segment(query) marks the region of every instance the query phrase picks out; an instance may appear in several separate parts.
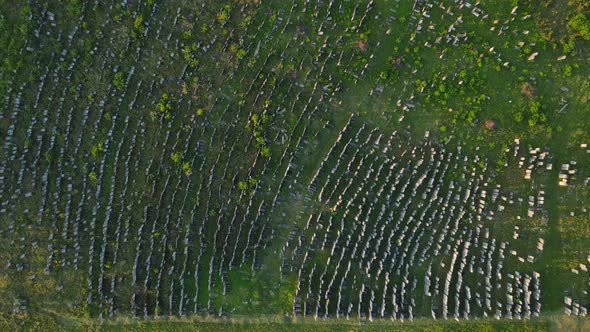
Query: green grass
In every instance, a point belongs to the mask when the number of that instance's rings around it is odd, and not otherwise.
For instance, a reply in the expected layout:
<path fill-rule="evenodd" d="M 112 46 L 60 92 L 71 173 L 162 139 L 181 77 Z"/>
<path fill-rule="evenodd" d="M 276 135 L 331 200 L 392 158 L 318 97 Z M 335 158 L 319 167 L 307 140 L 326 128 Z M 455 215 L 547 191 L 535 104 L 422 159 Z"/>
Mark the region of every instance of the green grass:
<path fill-rule="evenodd" d="M 58 316 L 52 313 L 46 312 L 26 317 L 15 318 L 5 315 L 0 317 L 0 326 L 4 329 L 25 329 L 31 331 L 41 331 L 49 328 L 53 331 L 143 331 L 147 330 L 172 331 L 299 331 L 469 331 L 560 331 L 566 328 L 581 330 L 587 327 L 590 322 L 586 320 L 560 316 L 545 316 L 539 319 L 518 321 L 498 320 L 445 321 L 419 320 L 408 322 L 377 321 L 371 322 L 325 320 L 293 319 L 288 317 L 272 316 L 236 316 L 232 318 L 220 320 L 202 317 L 184 318 L 132 320 L 125 318 L 114 320 L 79 320 Z"/>

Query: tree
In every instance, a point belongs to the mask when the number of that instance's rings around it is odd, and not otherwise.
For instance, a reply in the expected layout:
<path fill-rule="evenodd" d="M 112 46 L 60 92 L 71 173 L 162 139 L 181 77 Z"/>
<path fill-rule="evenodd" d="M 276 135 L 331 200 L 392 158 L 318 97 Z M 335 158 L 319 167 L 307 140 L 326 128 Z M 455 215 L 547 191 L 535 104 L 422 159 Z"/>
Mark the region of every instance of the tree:
<path fill-rule="evenodd" d="M 157 104 L 157 108 L 159 112 L 164 113 L 164 117 L 167 121 L 168 120 L 172 117 L 171 113 L 170 113 L 173 107 L 172 104 L 173 100 L 172 99 L 167 93 L 163 93 L 162 96 Z"/>
<path fill-rule="evenodd" d="M 175 164 L 179 164 L 181 160 L 181 156 L 182 157 L 180 152 L 176 151 L 171 154 L 171 158 Z"/>
<path fill-rule="evenodd" d="M 99 143 L 92 146 L 91 151 L 92 156 L 96 158 L 99 153 L 104 151 L 103 143 Z"/>
<path fill-rule="evenodd" d="M 184 162 L 182 166 L 183 171 L 186 176 L 190 176 L 192 173 L 191 167 L 189 162 Z"/>
<path fill-rule="evenodd" d="M 241 190 L 246 190 L 248 187 L 248 183 L 244 181 L 239 181 L 238 184 L 238 188 Z"/>
<path fill-rule="evenodd" d="M 585 40 L 590 40 L 590 20 L 582 13 L 578 13 L 569 20 L 568 25 L 572 29 L 573 29 L 576 35 L 581 37 Z"/>
<path fill-rule="evenodd" d="M 264 137 L 258 135 L 255 139 L 254 145 L 257 147 L 261 148 L 265 146 L 265 141 Z"/>
<path fill-rule="evenodd" d="M 266 146 L 261 149 L 261 154 L 262 156 L 267 158 L 270 157 L 271 153 L 270 147 Z"/>
<path fill-rule="evenodd" d="M 249 178 L 248 182 L 249 186 L 253 188 L 254 187 L 256 186 L 258 180 L 255 178 L 251 178 L 253 177 Z"/>
<path fill-rule="evenodd" d="M 257 128 L 259 124 L 259 118 L 258 114 L 253 114 L 251 117 L 251 121 L 254 126 L 254 128 Z"/>
<path fill-rule="evenodd" d="M 229 6 L 226 6 L 225 8 L 218 13 L 216 18 L 219 24 L 224 25 L 227 21 L 229 18 Z"/>
<path fill-rule="evenodd" d="M 90 173 L 89 171 L 88 177 L 90 180 L 92 184 L 92 185 L 96 186 L 97 182 L 97 176 L 96 172 L 92 171 Z"/>
<path fill-rule="evenodd" d="M 138 14 L 134 21 L 134 28 L 138 33 L 143 34 L 145 31 L 145 27 L 143 24 L 143 18 L 141 14 Z"/>

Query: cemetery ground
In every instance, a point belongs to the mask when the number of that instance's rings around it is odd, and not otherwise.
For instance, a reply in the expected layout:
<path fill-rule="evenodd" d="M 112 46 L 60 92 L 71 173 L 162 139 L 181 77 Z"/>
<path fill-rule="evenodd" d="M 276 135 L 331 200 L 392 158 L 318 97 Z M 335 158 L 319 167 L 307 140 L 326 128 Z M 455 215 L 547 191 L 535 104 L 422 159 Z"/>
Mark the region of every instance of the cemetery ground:
<path fill-rule="evenodd" d="M 0 154 L 0 329 L 323 330 L 588 330 L 590 243 L 590 80 L 590 7 L 585 1 L 435 1 L 431 0 L 291 1 L 119 1 L 0 1 L 1 63 Z"/>

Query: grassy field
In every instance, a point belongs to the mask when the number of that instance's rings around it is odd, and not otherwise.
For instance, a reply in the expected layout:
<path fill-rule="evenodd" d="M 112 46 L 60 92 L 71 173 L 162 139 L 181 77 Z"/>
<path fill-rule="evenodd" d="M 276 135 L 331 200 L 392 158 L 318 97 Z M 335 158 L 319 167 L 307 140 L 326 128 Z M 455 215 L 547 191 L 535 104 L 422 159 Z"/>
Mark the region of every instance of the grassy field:
<path fill-rule="evenodd" d="M 50 328 L 56 331 L 140 331 L 151 330 L 174 331 L 290 331 L 498 331 L 562 331 L 566 330 L 577 331 L 582 331 L 588 328 L 588 319 L 559 316 L 544 316 L 531 321 L 484 320 L 466 321 L 445 321 L 419 320 L 404 323 L 387 321 L 383 322 L 377 321 L 370 324 L 352 321 L 344 321 L 326 320 L 318 321 L 298 319 L 294 321 L 292 319 L 268 316 L 236 317 L 226 320 L 209 319 L 196 317 L 181 319 L 176 318 L 155 320 L 151 319 L 141 320 L 122 319 L 101 321 L 73 320 L 49 314 L 43 315 L 38 314 L 21 321 L 17 320 L 3 321 L 1 327 L 8 329 L 23 329 L 31 331 L 41 331 Z"/>

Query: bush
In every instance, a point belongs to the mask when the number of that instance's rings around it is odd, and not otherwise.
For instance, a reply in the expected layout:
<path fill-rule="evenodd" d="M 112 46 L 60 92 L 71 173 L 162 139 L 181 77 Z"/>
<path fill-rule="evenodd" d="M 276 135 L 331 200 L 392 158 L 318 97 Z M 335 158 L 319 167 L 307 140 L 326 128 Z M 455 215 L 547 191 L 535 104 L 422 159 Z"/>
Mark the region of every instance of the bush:
<path fill-rule="evenodd" d="M 117 89 L 117 90 L 122 91 L 124 88 L 125 83 L 124 74 L 121 72 L 117 72 L 115 75 L 113 82 L 113 83 Z"/>

